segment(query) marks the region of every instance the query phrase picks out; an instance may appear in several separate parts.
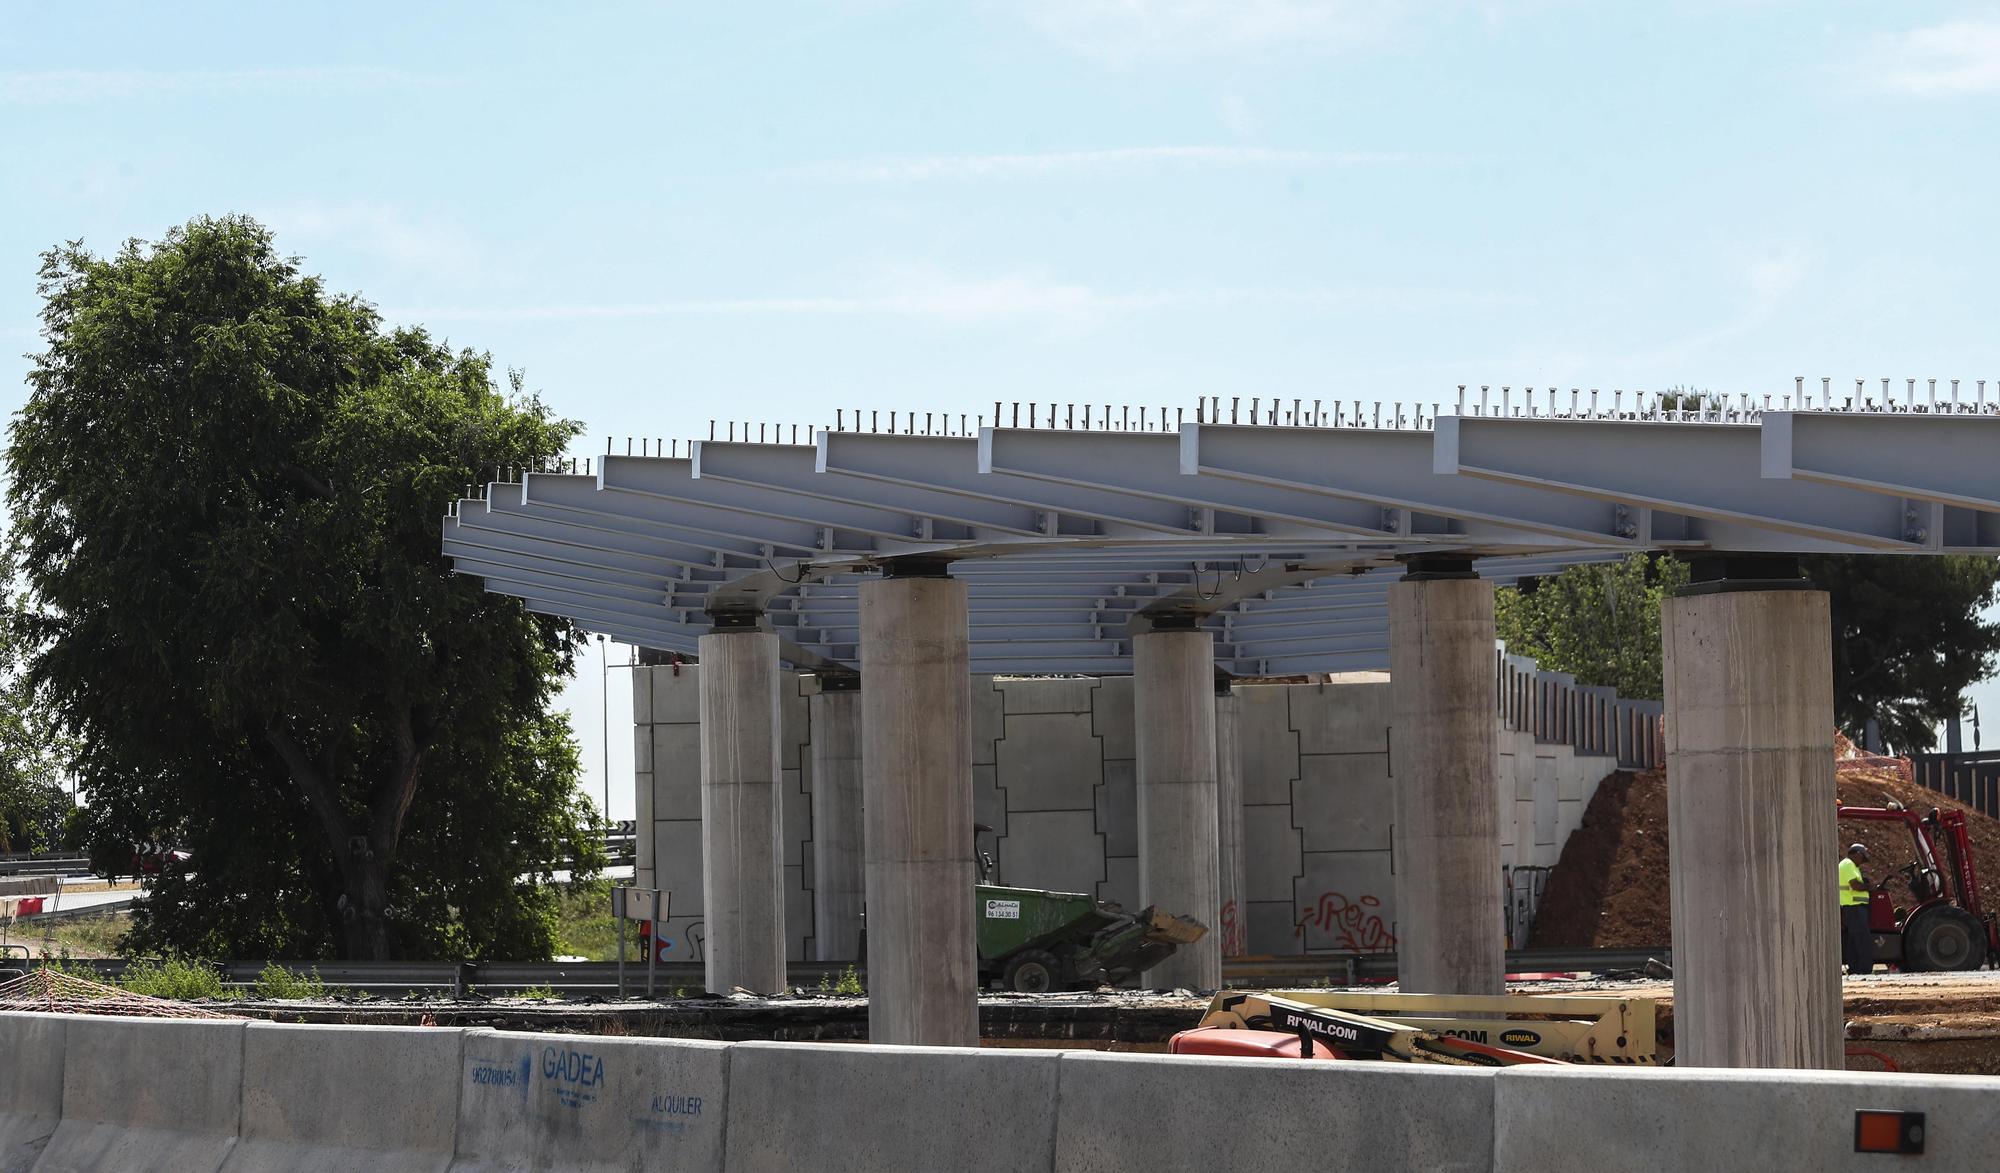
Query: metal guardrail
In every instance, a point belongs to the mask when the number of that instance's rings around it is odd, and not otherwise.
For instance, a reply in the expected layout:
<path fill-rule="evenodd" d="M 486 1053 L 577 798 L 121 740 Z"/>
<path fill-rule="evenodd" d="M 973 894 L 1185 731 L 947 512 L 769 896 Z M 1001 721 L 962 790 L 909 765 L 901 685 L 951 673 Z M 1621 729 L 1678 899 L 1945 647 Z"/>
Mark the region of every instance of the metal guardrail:
<path fill-rule="evenodd" d="M 0 859 L 0 875 L 87 874 L 89 870 L 89 858 L 84 856 L 13 856 Z"/>
<path fill-rule="evenodd" d="M 279 963 L 298 975 L 315 974 L 326 986 L 381 996 L 468 989 L 494 995 L 544 988 L 572 997 L 616 994 L 617 962 L 571 962 L 460 964 L 448 962 L 284 962 Z M 1394 979 L 1397 959 L 1393 953 L 1312 954 L 1232 959 L 1224 962 L 1224 981 L 1231 986 L 1292 985 L 1329 981 L 1341 984 Z M 1643 970 L 1649 961 L 1668 962 L 1671 951 L 1664 947 L 1651 949 L 1526 949 L 1507 952 L 1509 973 L 1576 972 L 1612 973 Z M 660 963 L 654 971 L 657 989 L 700 992 L 704 972 L 700 963 Z M 788 983 L 808 990 L 835 981 L 847 971 L 850 964 L 805 962 L 788 965 Z M 269 961 L 237 960 L 217 963 L 226 984 L 253 987 Z M 92 967 L 107 979 L 116 981 L 133 962 L 127 958 L 71 962 Z M 646 969 L 642 959 L 626 961 L 627 993 L 644 990 Z M 854 967 L 865 982 L 865 968 Z"/>

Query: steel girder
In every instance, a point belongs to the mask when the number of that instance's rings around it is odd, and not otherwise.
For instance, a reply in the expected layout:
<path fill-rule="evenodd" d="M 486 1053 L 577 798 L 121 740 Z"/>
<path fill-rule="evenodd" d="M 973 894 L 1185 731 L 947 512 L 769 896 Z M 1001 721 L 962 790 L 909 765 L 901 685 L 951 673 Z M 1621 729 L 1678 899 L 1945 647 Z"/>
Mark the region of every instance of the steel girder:
<path fill-rule="evenodd" d="M 689 653 L 718 610 L 759 610 L 793 664 L 826 667 L 857 662 L 859 584 L 895 557 L 943 558 L 969 587 L 973 663 L 981 671 L 1084 673 L 1129 672 L 1132 636 L 1167 618 L 1202 621 L 1216 633 L 1218 668 L 1242 675 L 1386 667 L 1387 585 L 1399 560 L 1426 553 L 1468 557 L 1498 582 L 1649 548 L 1751 552 L 2000 552 L 2000 415 L 1757 411 L 1746 405 L 1705 421 L 1657 408 L 1648 418 L 1446 415 L 1413 430 L 1188 423 L 1155 431 L 981 428 L 976 437 L 821 431 L 812 445 L 696 441 L 684 456 L 604 456 L 591 475 L 532 472 L 456 502 L 443 524 L 444 550 L 459 570 L 535 609 L 629 643 Z"/>

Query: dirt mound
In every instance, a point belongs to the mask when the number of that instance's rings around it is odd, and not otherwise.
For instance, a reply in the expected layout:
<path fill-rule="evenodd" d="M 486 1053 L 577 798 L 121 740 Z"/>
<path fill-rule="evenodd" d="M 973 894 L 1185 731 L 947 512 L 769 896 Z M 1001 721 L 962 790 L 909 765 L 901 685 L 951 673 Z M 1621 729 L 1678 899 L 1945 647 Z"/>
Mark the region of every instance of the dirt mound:
<path fill-rule="evenodd" d="M 1644 947 L 1668 944 L 1671 938 L 1666 787 L 1664 770 L 1613 773 L 1604 779 L 1550 874 L 1529 944 L 1537 947 Z M 1839 763 L 1836 776 L 1840 802 L 1850 806 L 1882 806 L 1892 799 L 1921 814 L 1933 807 L 1965 810 L 1984 908 L 2000 911 L 2000 822 L 1906 779 L 1896 765 L 1851 759 Z M 1907 890 L 1896 870 L 1915 857 L 1911 837 L 1902 824 L 1850 821 L 1840 823 L 1840 848 L 1857 841 L 1869 847 L 1870 858 L 1864 870 L 1870 881 L 1892 876 L 1891 889 L 1900 905 L 1908 902 Z M 1829 901 L 1834 899 L 1834 877 L 1825 881 Z"/>

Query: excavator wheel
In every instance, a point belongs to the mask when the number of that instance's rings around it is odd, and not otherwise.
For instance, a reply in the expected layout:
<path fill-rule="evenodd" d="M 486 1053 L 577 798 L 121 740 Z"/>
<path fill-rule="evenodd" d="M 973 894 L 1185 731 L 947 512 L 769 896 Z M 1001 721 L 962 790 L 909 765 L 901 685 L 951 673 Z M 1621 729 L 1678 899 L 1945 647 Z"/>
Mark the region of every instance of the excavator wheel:
<path fill-rule="evenodd" d="M 1962 971 L 1979 969 L 1986 960 L 1986 927 L 1960 907 L 1940 904 L 1919 914 L 1903 933 L 1904 968 L 1909 971 Z"/>
<path fill-rule="evenodd" d="M 1025 993 L 1044 993 L 1056 988 L 1060 981 L 1060 964 L 1054 955 L 1042 950 L 1029 948 L 1014 956 L 1007 962 L 1003 972 L 1003 983 L 1008 990 Z"/>

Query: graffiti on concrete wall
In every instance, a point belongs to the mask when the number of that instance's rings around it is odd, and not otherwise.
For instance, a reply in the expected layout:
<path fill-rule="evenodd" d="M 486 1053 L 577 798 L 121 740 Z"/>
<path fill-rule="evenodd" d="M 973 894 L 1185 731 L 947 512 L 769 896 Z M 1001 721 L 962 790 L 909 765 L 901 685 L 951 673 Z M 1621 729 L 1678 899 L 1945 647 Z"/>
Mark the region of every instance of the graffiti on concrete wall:
<path fill-rule="evenodd" d="M 1322 894 L 1295 925 L 1295 936 L 1303 937 L 1308 926 L 1332 935 L 1335 947 L 1358 952 L 1387 951 L 1395 949 L 1396 939 L 1379 912 L 1382 903 L 1376 896 L 1365 894 L 1352 901 L 1341 892 L 1327 891 Z"/>
<path fill-rule="evenodd" d="M 1232 900 L 1222 904 L 1219 916 L 1221 955 L 1225 957 L 1239 956 L 1247 952 L 1246 927 L 1238 919 L 1237 902 Z"/>

